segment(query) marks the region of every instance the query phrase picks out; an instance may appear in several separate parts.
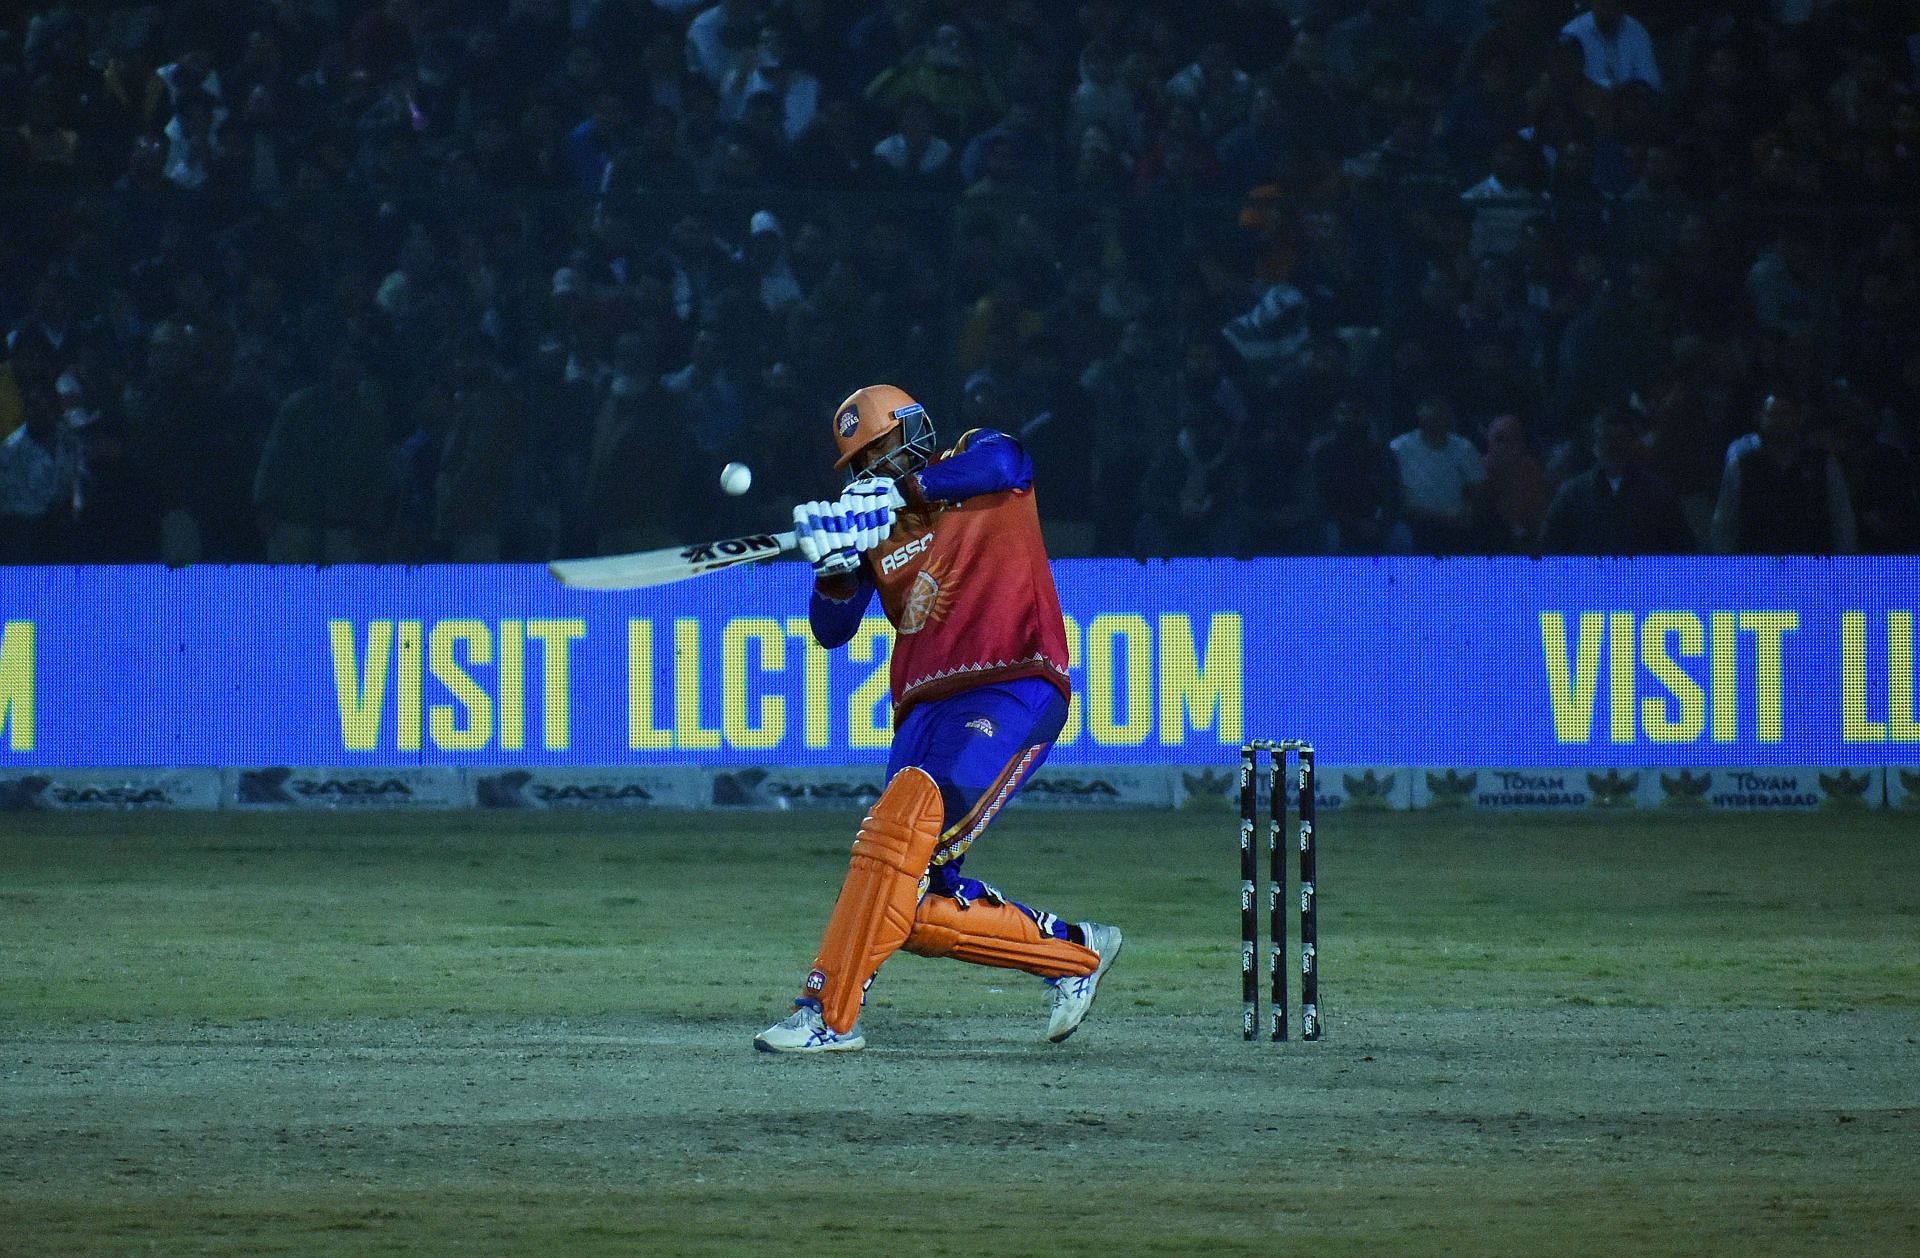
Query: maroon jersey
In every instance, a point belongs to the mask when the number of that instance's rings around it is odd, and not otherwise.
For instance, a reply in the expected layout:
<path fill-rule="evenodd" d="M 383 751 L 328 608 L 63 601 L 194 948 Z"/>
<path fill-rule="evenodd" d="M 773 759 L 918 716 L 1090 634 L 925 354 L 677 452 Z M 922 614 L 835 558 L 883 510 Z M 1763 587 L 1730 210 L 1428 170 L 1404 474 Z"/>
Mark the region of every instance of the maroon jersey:
<path fill-rule="evenodd" d="M 1045 548 L 1030 477 L 1021 477 L 1017 485 L 903 513 L 887 541 L 863 557 L 896 637 L 890 666 L 896 725 L 911 706 L 959 691 L 1017 678 L 1043 677 L 1068 696 L 1068 651 L 1062 615 Z M 939 480 L 940 459 L 925 469 L 929 488 Z M 967 448 L 966 436 L 946 458 Z"/>

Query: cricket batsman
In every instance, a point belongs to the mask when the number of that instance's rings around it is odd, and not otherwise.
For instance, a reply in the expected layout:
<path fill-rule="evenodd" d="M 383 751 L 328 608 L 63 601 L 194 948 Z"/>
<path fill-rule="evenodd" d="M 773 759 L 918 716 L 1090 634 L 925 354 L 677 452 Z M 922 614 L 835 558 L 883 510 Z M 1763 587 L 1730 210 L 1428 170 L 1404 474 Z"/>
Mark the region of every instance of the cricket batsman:
<path fill-rule="evenodd" d="M 896 386 L 872 385 L 854 392 L 833 413 L 839 467 L 853 477 L 839 500 L 802 503 L 793 514 L 799 548 L 816 570 L 809 610 L 812 633 L 829 650 L 853 637 L 876 591 L 896 634 L 891 663 L 894 733 L 885 787 L 858 829 L 845 879 L 792 1014 L 755 1037 L 757 1050 L 815 1054 L 864 1048 L 858 1021 L 866 990 L 884 962 L 897 950 L 1028 972 L 1046 979 L 1049 991 L 1048 1041 L 1062 1042 L 1080 1026 L 1123 942 L 1117 926 L 1068 922 L 1015 901 L 961 871 L 969 847 L 1043 761 L 1066 719 L 1069 691 L 1066 634 L 1035 507 L 1031 458 L 1016 439 L 994 430 L 973 430 L 942 454 L 927 411 Z"/>

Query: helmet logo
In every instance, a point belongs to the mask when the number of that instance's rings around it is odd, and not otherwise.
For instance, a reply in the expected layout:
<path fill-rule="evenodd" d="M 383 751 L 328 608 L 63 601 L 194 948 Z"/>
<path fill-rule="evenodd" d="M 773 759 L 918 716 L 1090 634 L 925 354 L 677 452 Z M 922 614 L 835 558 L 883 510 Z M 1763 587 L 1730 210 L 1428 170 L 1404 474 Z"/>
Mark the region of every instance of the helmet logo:
<path fill-rule="evenodd" d="M 923 414 L 925 409 L 923 405 L 916 403 L 892 412 L 894 418 L 903 423 L 912 416 Z"/>
<path fill-rule="evenodd" d="M 837 417 L 836 424 L 838 433 L 841 438 L 850 438 L 858 428 L 859 418 L 857 407 L 848 407 Z"/>

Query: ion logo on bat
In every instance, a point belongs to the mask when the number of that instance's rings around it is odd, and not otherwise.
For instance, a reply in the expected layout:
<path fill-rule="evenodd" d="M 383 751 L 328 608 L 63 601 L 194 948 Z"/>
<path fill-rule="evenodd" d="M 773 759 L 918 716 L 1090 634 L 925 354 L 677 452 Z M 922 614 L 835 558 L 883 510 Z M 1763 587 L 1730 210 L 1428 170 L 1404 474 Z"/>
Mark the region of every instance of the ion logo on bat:
<path fill-rule="evenodd" d="M 723 558 L 734 558 L 757 553 L 777 553 L 780 549 L 779 543 L 770 535 L 762 534 L 688 546 L 680 552 L 680 557 L 691 564 Z"/>

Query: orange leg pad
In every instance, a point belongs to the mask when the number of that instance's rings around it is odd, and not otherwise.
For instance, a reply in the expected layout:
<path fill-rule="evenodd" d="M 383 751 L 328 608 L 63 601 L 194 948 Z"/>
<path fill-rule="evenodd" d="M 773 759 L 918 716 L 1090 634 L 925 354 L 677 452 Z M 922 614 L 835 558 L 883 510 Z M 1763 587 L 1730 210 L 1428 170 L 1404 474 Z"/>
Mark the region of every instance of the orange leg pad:
<path fill-rule="evenodd" d="M 897 773 L 864 819 L 853 846 L 850 865 L 807 982 L 807 994 L 821 1001 L 823 1020 L 837 1033 L 846 1034 L 857 1020 L 866 987 L 883 962 L 903 945 L 912 930 L 921 880 L 931 861 L 944 821 L 944 805 L 937 783 L 923 770 L 910 766 Z"/>
<path fill-rule="evenodd" d="M 1010 904 L 975 899 L 966 907 L 948 896 L 928 895 L 922 899 L 904 949 L 928 957 L 945 957 L 993 967 L 1015 969 L 1048 978 L 1091 975 L 1099 965 L 1099 953 L 1068 940 L 1042 934 L 1032 917 Z"/>

